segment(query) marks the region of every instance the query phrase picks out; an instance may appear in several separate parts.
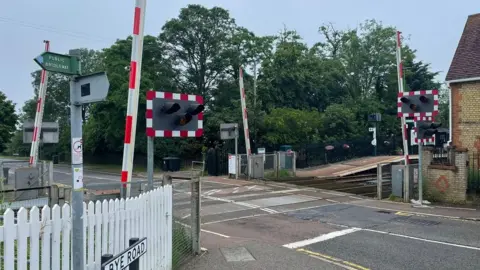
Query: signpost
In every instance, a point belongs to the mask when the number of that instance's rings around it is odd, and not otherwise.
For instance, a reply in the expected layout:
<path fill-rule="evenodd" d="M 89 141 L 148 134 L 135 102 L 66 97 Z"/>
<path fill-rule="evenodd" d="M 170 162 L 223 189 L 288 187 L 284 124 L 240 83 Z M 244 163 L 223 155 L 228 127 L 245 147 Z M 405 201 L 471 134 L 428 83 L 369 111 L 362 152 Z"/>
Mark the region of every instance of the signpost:
<path fill-rule="evenodd" d="M 74 56 L 66 55 L 59 54 L 50 52 L 45 52 L 40 55 L 34 59 L 34 60 L 39 66 L 48 71 L 54 72 L 71 75 L 80 75 L 80 64 L 78 58 Z"/>
<path fill-rule="evenodd" d="M 77 52 L 72 50 L 69 55 L 65 55 L 49 52 L 45 52 L 33 60 L 44 69 L 48 71 L 71 75 L 70 80 L 70 106 L 71 140 L 72 180 L 73 191 L 71 204 L 72 208 L 72 264 L 74 270 L 84 269 L 84 251 L 83 244 L 85 236 L 83 229 L 83 217 L 83 158 L 82 125 L 82 106 L 86 104 L 97 102 L 103 100 L 107 96 L 109 88 L 109 84 L 107 76 L 104 72 L 83 76 L 77 76 L 81 74 L 80 62 L 77 55 L 71 55 Z"/>
<path fill-rule="evenodd" d="M 122 270 L 127 268 L 128 266 L 130 270 L 139 270 L 139 258 L 144 255 L 147 251 L 147 239 L 146 237 L 140 240 L 137 238 L 131 238 L 129 241 L 130 246 L 115 257 L 111 254 L 107 254 L 102 256 L 102 261 L 101 270 Z"/>
<path fill-rule="evenodd" d="M 373 114 L 369 114 L 368 119 L 369 122 L 373 122 L 374 123 L 374 127 L 370 127 L 369 130 L 369 132 L 373 132 L 373 139 L 371 142 L 372 146 L 374 146 L 374 156 L 378 155 L 377 154 L 377 139 L 376 135 L 377 129 L 377 123 L 381 121 L 381 114 L 379 113 L 375 113 Z"/>

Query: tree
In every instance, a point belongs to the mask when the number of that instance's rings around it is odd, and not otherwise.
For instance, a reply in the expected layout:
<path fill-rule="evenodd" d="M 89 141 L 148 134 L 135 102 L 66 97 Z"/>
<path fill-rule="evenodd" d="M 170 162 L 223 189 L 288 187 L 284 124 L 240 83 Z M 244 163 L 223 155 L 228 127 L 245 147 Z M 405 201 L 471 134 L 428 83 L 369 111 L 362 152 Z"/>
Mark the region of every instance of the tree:
<path fill-rule="evenodd" d="M 323 134 L 323 116 L 317 110 L 301 110 L 289 108 L 274 108 L 269 114 L 265 116 L 265 124 L 267 128 L 265 135 L 265 141 L 272 145 L 276 145 L 286 143 L 292 144 L 311 143 L 319 141 Z"/>
<path fill-rule="evenodd" d="M 217 85 L 218 79 L 226 75 L 226 69 L 229 63 L 224 56 L 229 53 L 229 48 L 228 44 L 235 30 L 235 21 L 230 16 L 228 11 L 218 7 L 214 7 L 209 9 L 199 5 L 190 5 L 181 9 L 179 17 L 169 20 L 163 27 L 159 39 L 166 48 L 165 52 L 174 62 L 175 69 L 180 75 L 179 81 L 182 89 L 189 89 L 195 94 L 199 94 L 203 96 L 207 104 L 211 101 L 212 95 L 212 91 Z"/>
<path fill-rule="evenodd" d="M 0 91 L 0 153 L 4 152 L 7 146 L 11 139 L 13 133 L 16 129 L 16 126 L 18 118 L 15 112 L 15 105 L 12 101 L 7 99 L 6 95 Z"/>

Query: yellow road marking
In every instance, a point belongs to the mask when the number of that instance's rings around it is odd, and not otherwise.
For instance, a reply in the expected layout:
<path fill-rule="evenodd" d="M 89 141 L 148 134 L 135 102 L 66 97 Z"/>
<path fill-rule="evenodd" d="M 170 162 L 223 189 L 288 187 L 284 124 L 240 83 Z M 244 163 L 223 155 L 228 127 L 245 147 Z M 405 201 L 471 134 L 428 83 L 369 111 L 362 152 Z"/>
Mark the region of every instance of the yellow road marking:
<path fill-rule="evenodd" d="M 412 216 L 413 214 L 405 212 L 404 212 L 399 211 L 395 213 L 395 215 L 404 216 Z"/>
<path fill-rule="evenodd" d="M 344 260 L 327 255 L 321 253 L 315 252 L 301 248 L 296 250 L 299 252 L 301 252 L 312 256 L 313 257 L 319 257 L 328 260 L 332 262 L 339 263 L 352 268 L 359 270 L 370 270 L 370 269 L 354 263 Z"/>

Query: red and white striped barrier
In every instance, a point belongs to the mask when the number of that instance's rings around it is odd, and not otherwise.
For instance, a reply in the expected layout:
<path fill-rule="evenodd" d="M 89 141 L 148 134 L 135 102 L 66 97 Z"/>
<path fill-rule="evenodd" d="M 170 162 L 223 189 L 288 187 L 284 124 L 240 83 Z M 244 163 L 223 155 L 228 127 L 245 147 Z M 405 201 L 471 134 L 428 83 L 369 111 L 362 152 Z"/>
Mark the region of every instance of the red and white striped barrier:
<path fill-rule="evenodd" d="M 34 124 L 34 128 L 32 140 L 30 156 L 29 163 L 30 166 L 36 166 L 38 159 L 38 152 L 39 142 L 41 130 L 43 119 L 44 106 L 45 102 L 48 78 L 48 72 L 44 69 L 42 69 L 41 74 L 40 84 L 38 94 L 36 113 Z M 45 45 L 45 51 L 47 52 L 50 50 L 49 41 L 44 41 Z"/>
<path fill-rule="evenodd" d="M 144 23 L 145 19 L 146 0 L 136 0 L 135 4 L 133 26 L 133 33 L 131 57 L 129 76 L 128 100 L 126 118 L 124 141 L 123 161 L 122 166 L 121 181 L 122 183 L 131 182 L 135 144 L 136 126 L 138 110 L 139 91 L 141 74 L 141 68 L 143 49 Z M 130 185 L 127 185 L 127 197 L 130 197 Z"/>
<path fill-rule="evenodd" d="M 247 155 L 251 155 L 251 150 L 249 136 L 248 119 L 248 115 L 246 105 L 246 96 L 243 79 L 244 75 L 242 66 L 239 69 L 239 85 L 240 87 L 241 105 L 243 122 L 246 151 Z"/>
<path fill-rule="evenodd" d="M 397 65 L 398 85 L 399 93 L 403 93 L 404 92 L 403 71 L 403 64 L 401 56 L 401 32 L 397 30 L 396 43 L 396 55 Z M 408 146 L 407 131 L 407 126 L 405 117 L 401 117 L 401 126 L 403 142 L 403 150 L 404 152 L 405 164 L 409 164 Z"/>

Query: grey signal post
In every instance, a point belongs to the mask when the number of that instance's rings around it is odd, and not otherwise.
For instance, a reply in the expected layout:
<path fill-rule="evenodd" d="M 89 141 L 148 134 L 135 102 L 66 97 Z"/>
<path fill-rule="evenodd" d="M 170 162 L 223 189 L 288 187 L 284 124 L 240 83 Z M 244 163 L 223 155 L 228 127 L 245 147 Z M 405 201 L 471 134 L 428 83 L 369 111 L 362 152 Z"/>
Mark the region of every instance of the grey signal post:
<path fill-rule="evenodd" d="M 72 180 L 72 199 L 71 203 L 72 211 L 72 262 L 73 270 L 77 270 L 84 269 L 84 256 L 83 242 L 85 237 L 83 233 L 83 221 L 82 217 L 83 213 L 83 153 L 82 130 L 82 105 L 105 100 L 108 93 L 109 83 L 107 76 L 105 72 L 96 73 L 84 76 L 81 76 L 81 67 L 79 59 L 78 50 L 71 50 L 69 55 L 62 55 L 51 52 L 45 53 L 34 59 L 37 64 L 47 71 L 70 75 L 70 99 L 71 103 L 70 110 L 71 134 Z"/>
<path fill-rule="evenodd" d="M 83 134 L 82 131 L 82 106 L 86 104 L 92 103 L 104 100 L 108 93 L 109 83 L 107 75 L 103 72 L 82 76 L 72 76 L 70 82 L 70 99 L 71 103 L 70 110 L 72 150 L 72 185 L 73 189 L 72 196 L 72 253 L 73 269 L 76 270 L 84 269 L 84 255 L 83 242 L 85 237 L 83 229 L 83 202 L 84 198 L 83 193 L 83 142 L 81 142 Z M 88 87 L 88 91 L 84 90 Z M 77 142 L 80 138 L 80 143 Z"/>

